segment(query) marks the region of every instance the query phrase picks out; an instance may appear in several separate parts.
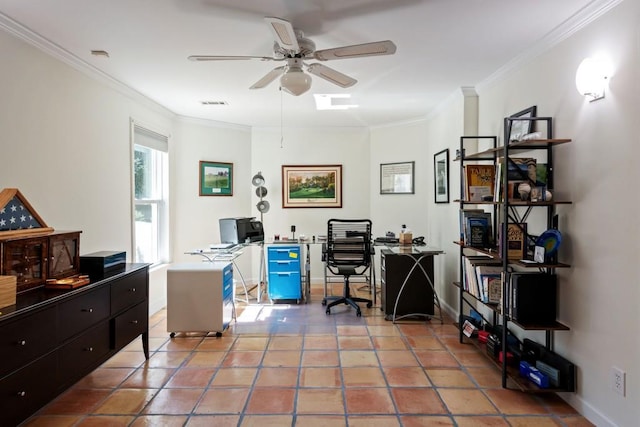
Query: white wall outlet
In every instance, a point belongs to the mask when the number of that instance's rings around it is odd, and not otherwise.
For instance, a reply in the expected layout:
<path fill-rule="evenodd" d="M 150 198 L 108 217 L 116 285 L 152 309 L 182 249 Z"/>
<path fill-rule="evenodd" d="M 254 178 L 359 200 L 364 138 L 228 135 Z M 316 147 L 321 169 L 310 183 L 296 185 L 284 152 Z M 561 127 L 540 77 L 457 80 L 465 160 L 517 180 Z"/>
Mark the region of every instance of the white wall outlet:
<path fill-rule="evenodd" d="M 622 396 L 625 396 L 625 372 L 615 366 L 610 369 L 611 386 L 614 391 Z"/>

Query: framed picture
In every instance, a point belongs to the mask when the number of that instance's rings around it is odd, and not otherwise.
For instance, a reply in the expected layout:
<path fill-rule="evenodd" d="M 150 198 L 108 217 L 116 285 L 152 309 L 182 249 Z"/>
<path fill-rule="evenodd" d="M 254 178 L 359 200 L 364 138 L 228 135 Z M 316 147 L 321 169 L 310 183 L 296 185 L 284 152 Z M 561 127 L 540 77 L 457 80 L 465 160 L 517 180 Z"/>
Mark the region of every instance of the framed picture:
<path fill-rule="evenodd" d="M 227 163 L 207 161 L 199 161 L 199 196 L 233 196 L 233 163 Z"/>
<path fill-rule="evenodd" d="M 342 165 L 282 165 L 282 198 L 283 208 L 342 208 Z"/>
<path fill-rule="evenodd" d="M 380 165 L 380 194 L 414 194 L 414 170 L 415 162 L 410 162 L 387 163 Z"/>
<path fill-rule="evenodd" d="M 529 120 L 517 120 L 507 121 L 509 129 L 507 129 L 507 135 L 509 135 L 509 142 L 514 141 L 520 141 L 522 137 L 530 133 L 534 132 L 534 125 L 535 121 Z M 510 116 L 510 118 L 527 118 L 536 117 L 536 106 L 532 106 Z"/>
<path fill-rule="evenodd" d="M 434 174 L 435 196 L 435 203 L 449 203 L 449 170 L 448 166 L 449 162 L 449 148 L 439 152 L 434 155 Z"/>

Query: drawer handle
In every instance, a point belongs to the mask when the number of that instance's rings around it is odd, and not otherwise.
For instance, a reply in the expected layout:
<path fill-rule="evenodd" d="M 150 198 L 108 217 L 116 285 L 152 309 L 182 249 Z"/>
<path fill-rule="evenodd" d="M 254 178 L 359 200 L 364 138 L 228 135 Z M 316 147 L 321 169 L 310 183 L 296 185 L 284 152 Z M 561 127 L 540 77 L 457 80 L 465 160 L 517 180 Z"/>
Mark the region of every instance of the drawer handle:
<path fill-rule="evenodd" d="M 26 392 L 24 391 L 19 391 L 17 394 L 18 397 L 24 397 L 26 396 Z"/>
<path fill-rule="evenodd" d="M 138 324 L 138 321 L 136 320 L 131 321 L 130 323 L 134 324 Z"/>
<path fill-rule="evenodd" d="M 93 347 L 89 347 L 84 349 L 86 350 L 84 351 L 93 352 Z"/>
<path fill-rule="evenodd" d="M 135 287 L 133 288 L 128 289 L 131 291 L 129 292 L 136 292 L 136 288 Z"/>
<path fill-rule="evenodd" d="M 23 346 L 27 345 L 26 344 L 26 340 L 20 340 L 19 342 L 18 340 L 18 345 Z"/>
<path fill-rule="evenodd" d="M 93 311 L 93 309 L 91 308 L 85 308 L 87 309 L 83 309 L 80 311 L 85 312 L 92 313 Z"/>

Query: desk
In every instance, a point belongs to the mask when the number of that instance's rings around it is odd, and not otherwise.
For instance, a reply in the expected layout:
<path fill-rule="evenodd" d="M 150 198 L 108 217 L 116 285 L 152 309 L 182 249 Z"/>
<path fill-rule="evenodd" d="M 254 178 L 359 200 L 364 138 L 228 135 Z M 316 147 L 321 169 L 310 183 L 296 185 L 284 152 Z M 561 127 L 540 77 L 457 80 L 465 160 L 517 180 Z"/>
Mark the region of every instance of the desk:
<path fill-rule="evenodd" d="M 397 321 L 403 318 L 416 316 L 433 317 L 438 318 L 443 322 L 440 304 L 433 282 L 434 278 L 434 256 L 444 252 L 435 248 L 412 246 L 388 246 L 381 250 L 381 308 L 384 312 L 387 320 Z M 439 317 L 435 317 L 435 307 L 439 310 Z"/>

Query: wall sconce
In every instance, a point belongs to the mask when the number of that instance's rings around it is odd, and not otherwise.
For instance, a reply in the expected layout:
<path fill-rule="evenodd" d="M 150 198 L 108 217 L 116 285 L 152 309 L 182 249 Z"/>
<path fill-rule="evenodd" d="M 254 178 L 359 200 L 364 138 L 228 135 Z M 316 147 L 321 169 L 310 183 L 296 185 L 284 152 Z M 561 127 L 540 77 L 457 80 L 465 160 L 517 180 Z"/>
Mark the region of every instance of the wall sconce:
<path fill-rule="evenodd" d="M 611 73 L 611 65 L 606 59 L 586 58 L 580 64 L 576 72 L 576 86 L 580 94 L 585 96 L 592 102 L 596 100 L 604 98 L 604 94 L 608 79 Z"/>

